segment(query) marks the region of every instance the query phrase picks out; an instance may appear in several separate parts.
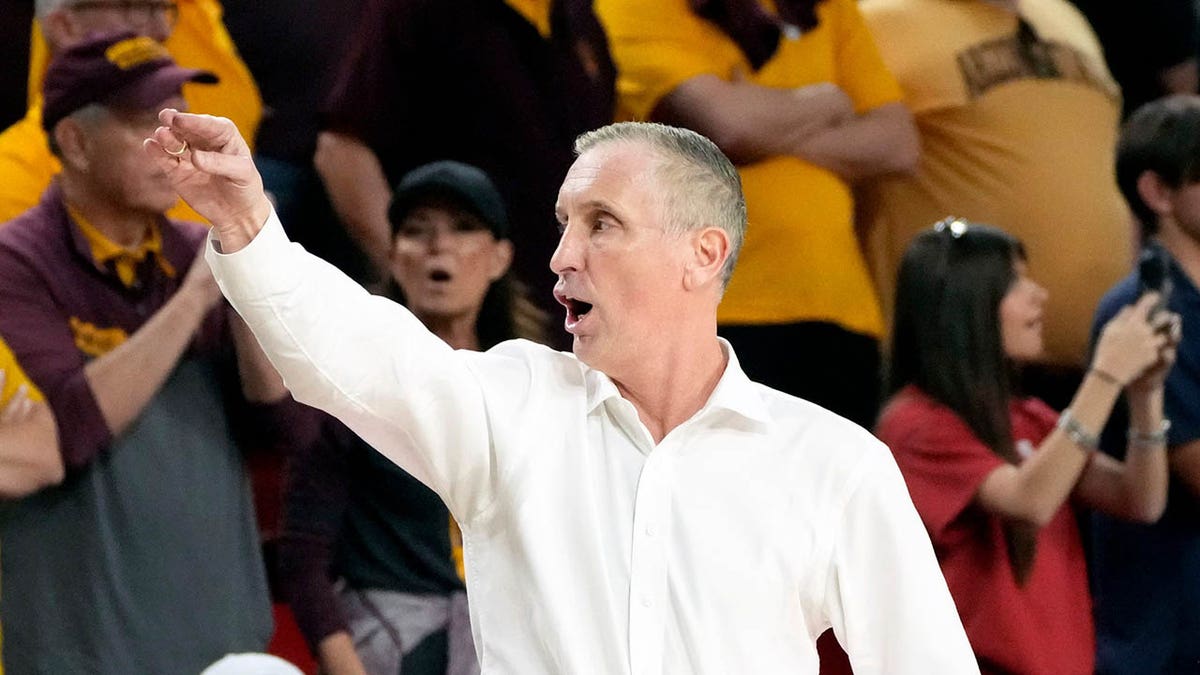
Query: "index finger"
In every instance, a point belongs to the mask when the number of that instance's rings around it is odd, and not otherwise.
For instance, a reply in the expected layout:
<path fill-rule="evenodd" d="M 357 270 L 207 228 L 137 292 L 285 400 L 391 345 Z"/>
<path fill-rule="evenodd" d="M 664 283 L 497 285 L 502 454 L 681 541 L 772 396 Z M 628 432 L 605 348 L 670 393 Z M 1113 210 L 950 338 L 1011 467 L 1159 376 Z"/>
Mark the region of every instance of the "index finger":
<path fill-rule="evenodd" d="M 231 155 L 250 156 L 249 148 L 232 122 L 226 118 L 182 112 L 169 107 L 159 112 L 159 120 L 162 125 L 155 132 L 155 139 L 162 143 L 164 139 L 176 140 L 187 143 L 194 150 L 218 152 Z"/>

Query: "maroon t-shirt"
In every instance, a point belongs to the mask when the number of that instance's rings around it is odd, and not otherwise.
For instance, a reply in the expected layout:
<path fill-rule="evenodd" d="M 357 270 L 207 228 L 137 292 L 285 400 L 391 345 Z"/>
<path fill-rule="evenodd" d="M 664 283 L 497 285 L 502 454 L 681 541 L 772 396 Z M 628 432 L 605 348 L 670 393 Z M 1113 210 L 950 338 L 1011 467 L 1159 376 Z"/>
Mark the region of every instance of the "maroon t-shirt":
<path fill-rule="evenodd" d="M 613 119 L 615 71 L 604 34 L 588 0 L 557 0 L 553 2 L 549 40 L 502 0 L 365 0 L 357 41 L 344 60 L 323 112 L 324 128 L 361 138 L 376 154 L 393 186 L 407 171 L 434 160 L 453 159 L 478 166 L 492 177 L 508 206 L 515 252 L 514 271 L 532 288 L 534 301 L 558 314 L 550 292 L 554 280 L 547 266 L 558 239 L 554 208 L 558 190 L 573 159 L 573 140 L 581 133 L 609 123 Z"/>
<path fill-rule="evenodd" d="M 983 673 L 1020 673 L 1024 675 L 1090 675 L 1094 668 L 1095 640 L 1083 549 L 1073 511 L 1067 504 L 1038 532 L 1034 564 L 1025 588 L 1017 587 L 1007 553 L 1002 519 L 975 504 L 975 496 L 983 480 L 1005 462 L 980 441 L 957 414 L 910 386 L 893 398 L 880 417 L 876 435 L 891 448 L 918 512 L 927 529 L 950 590 Z M 1054 428 L 1058 414 L 1037 399 L 1021 399 L 1011 403 L 1012 434 L 1020 453 L 1032 452 Z"/>

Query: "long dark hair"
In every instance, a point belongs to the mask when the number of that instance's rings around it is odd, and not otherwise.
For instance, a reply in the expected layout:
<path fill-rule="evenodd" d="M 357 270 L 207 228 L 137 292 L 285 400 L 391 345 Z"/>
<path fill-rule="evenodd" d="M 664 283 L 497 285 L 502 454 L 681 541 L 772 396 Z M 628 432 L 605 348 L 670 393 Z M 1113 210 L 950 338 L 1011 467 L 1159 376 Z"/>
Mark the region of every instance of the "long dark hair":
<path fill-rule="evenodd" d="M 893 328 L 889 388 L 892 393 L 911 384 L 961 417 L 973 433 L 998 456 L 1014 465 L 1020 462 L 1013 440 L 1009 406 L 1014 394 L 1016 366 L 1003 350 L 999 305 L 1016 278 L 1015 263 L 1026 258 L 1021 241 L 996 228 L 949 218 L 917 236 L 904 254 L 898 277 Z M 1033 530 L 1014 522 L 1005 523 L 1006 542 L 1016 581 L 1023 586 L 1032 565 L 1034 549 Z"/>

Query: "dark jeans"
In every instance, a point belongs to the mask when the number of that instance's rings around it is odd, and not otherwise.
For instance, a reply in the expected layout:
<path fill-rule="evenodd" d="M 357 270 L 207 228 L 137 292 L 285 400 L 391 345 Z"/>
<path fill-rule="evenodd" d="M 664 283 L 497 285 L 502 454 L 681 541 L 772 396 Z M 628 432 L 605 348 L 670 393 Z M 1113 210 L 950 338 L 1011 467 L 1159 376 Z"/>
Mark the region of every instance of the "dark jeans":
<path fill-rule="evenodd" d="M 836 325 L 822 322 L 800 322 L 774 325 L 721 325 L 718 333 L 732 344 L 742 368 L 752 380 L 812 402 L 847 418 L 870 430 L 878 415 L 881 390 L 881 364 L 878 340 L 848 331 Z"/>

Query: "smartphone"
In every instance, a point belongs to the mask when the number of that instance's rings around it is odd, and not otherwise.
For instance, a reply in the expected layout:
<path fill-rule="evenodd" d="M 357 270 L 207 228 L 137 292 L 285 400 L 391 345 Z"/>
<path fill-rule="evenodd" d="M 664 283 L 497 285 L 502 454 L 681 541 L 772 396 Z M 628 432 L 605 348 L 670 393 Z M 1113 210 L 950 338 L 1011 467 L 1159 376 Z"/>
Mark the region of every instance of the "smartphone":
<path fill-rule="evenodd" d="M 1148 292 L 1154 291 L 1160 293 L 1160 299 L 1151 310 L 1150 317 L 1165 309 L 1172 290 L 1172 281 L 1170 275 L 1170 258 L 1164 249 L 1156 245 L 1150 245 L 1145 248 L 1140 255 L 1138 265 L 1139 289 L 1138 298 Z"/>

